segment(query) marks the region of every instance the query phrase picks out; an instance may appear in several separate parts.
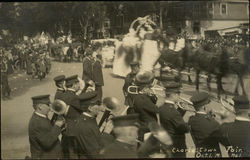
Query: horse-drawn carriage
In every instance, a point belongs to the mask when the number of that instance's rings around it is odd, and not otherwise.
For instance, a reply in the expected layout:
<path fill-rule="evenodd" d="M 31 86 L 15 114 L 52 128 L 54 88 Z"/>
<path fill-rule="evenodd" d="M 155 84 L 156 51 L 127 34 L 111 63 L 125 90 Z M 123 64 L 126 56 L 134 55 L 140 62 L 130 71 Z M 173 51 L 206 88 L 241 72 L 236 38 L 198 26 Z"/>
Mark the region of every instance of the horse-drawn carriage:
<path fill-rule="evenodd" d="M 237 87 L 240 82 L 243 94 L 247 94 L 244 90 L 243 79 L 242 79 L 245 74 L 249 73 L 248 69 L 250 64 L 249 55 L 249 47 L 240 45 L 238 47 L 237 53 L 230 53 L 226 44 L 222 41 L 221 43 L 217 42 L 212 46 L 211 50 L 207 50 L 202 44 L 195 44 L 199 40 L 185 39 L 184 43 L 180 41 L 183 47 L 176 47 L 176 44 L 171 46 L 171 39 L 163 35 L 161 30 L 157 26 L 148 16 L 144 17 L 139 17 L 131 24 L 129 32 L 116 46 L 116 52 L 113 67 L 113 74 L 124 77 L 131 71 L 129 64 L 134 61 L 140 62 L 140 72 L 137 74 L 142 74 L 146 72 L 154 73 L 156 77 L 159 70 L 164 67 L 164 64 L 167 64 L 174 69 L 178 70 L 180 77 L 181 75 L 181 71 L 187 68 L 193 68 L 195 72 L 194 74 L 196 78 L 196 89 L 199 90 L 199 81 L 200 73 L 203 72 L 207 73 L 208 90 L 211 89 L 209 84 L 211 80 L 211 75 L 215 75 L 217 79 L 217 83 L 218 97 L 223 92 L 222 79 L 225 76 L 229 74 L 236 74 L 239 80 L 236 85 Z M 193 74 L 192 72 L 187 75 Z"/>

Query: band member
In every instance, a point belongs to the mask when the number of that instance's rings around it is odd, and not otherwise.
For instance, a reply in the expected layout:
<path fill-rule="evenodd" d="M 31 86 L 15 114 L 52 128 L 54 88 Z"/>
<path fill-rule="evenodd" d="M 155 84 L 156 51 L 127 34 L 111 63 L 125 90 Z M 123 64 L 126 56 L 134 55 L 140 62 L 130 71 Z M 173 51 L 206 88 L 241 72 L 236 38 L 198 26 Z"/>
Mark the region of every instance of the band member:
<path fill-rule="evenodd" d="M 50 102 L 49 95 L 40 95 L 42 96 L 38 96 L 32 97 L 33 103 L 33 107 L 35 110 L 29 122 L 29 131 L 28 129 L 29 134 L 30 150 L 32 159 L 58 159 L 62 158 L 62 148 L 60 142 L 58 138 L 61 132 L 61 129 L 64 123 L 64 119 L 57 119 L 54 126 L 50 123 L 50 121 L 47 117 L 50 110 L 50 106 L 49 108 Z"/>
<path fill-rule="evenodd" d="M 159 107 L 160 122 L 163 127 L 170 135 L 173 141 L 172 151 L 172 157 L 177 158 L 185 158 L 186 156 L 185 152 L 175 152 L 178 150 L 184 150 L 187 148 L 185 138 L 185 134 L 189 132 L 189 128 L 187 123 L 184 122 L 183 117 L 185 113 L 185 111 L 181 110 L 180 109 L 177 104 L 177 103 L 179 99 L 180 89 L 181 85 L 178 83 L 170 83 L 169 85 L 165 86 L 166 90 L 166 99 L 164 104 Z"/>
<path fill-rule="evenodd" d="M 208 114 L 208 108 L 206 107 L 210 102 L 209 96 L 207 93 L 203 92 L 196 92 L 198 93 L 194 93 L 190 100 L 193 104 L 194 107 L 196 111 L 195 115 L 190 117 L 189 122 L 188 122 L 191 128 L 191 135 L 195 144 L 196 148 L 195 158 L 210 158 L 221 157 L 221 153 L 218 141 L 212 137 L 213 132 L 214 132 L 219 129 L 220 126 L 218 122 L 212 117 Z"/>
<path fill-rule="evenodd" d="M 66 121 L 67 124 L 75 122 L 75 120 L 77 120 L 84 110 L 85 106 L 80 104 L 83 102 L 81 101 L 87 100 L 93 98 L 95 98 L 97 94 L 96 93 L 95 91 L 86 93 L 81 93 L 80 95 L 76 95 L 76 93 L 80 88 L 79 80 L 77 75 L 73 75 L 73 76 L 68 77 L 64 80 L 66 80 L 66 84 L 67 90 L 65 93 L 65 97 L 64 102 L 69 105 L 69 108 L 65 117 Z M 70 143 L 73 141 L 70 135 L 68 134 L 69 132 L 65 133 L 63 133 L 62 139 L 62 143 L 64 150 L 64 158 L 68 158 L 76 156 L 76 154 L 73 154 L 74 152 L 69 151 L 68 147 L 68 143 Z"/>
<path fill-rule="evenodd" d="M 250 155 L 250 120 L 249 116 L 250 112 L 250 106 L 249 101 L 246 96 L 237 96 L 233 98 L 235 111 L 236 111 L 236 117 L 234 122 L 228 123 L 223 123 L 221 126 L 219 130 L 214 133 L 215 137 L 215 138 L 219 139 L 219 140 L 226 148 L 230 157 L 249 157 Z"/>
<path fill-rule="evenodd" d="M 64 100 L 64 94 L 66 90 L 65 81 L 65 75 L 60 75 L 54 78 L 55 84 L 57 87 L 57 89 L 54 99 L 60 99 Z"/>
<path fill-rule="evenodd" d="M 156 106 L 157 98 L 153 93 L 151 89 L 151 85 L 153 81 L 154 77 L 150 72 L 145 72 L 145 73 L 138 76 L 136 76 L 135 81 L 136 87 L 134 93 L 131 92 L 132 99 L 133 103 L 133 108 L 135 113 L 139 114 L 139 122 L 141 127 L 140 127 L 139 131 L 139 135 L 138 139 L 141 141 L 143 141 L 145 132 L 146 133 L 149 132 L 148 124 L 153 121 L 157 121 L 157 119 L 158 107 Z"/>
<path fill-rule="evenodd" d="M 128 87 L 134 83 L 136 74 L 139 72 L 139 63 L 137 62 L 133 62 L 131 63 L 130 64 L 131 68 L 131 72 L 126 76 L 125 81 L 123 88 L 123 92 L 125 97 L 125 105 L 131 106 L 132 108 L 132 100 L 130 94 L 128 92 Z M 130 113 L 134 113 L 131 110 L 131 108 L 128 108 L 128 113 L 127 111 L 128 115 Z"/>
<path fill-rule="evenodd" d="M 114 126 L 113 131 L 115 135 L 116 139 L 113 143 L 103 148 L 100 152 L 100 157 L 103 158 L 107 159 L 118 158 L 138 158 L 136 148 L 138 132 L 138 118 L 139 118 L 138 114 L 129 114 L 131 115 L 119 116 L 112 118 L 113 124 Z"/>
<path fill-rule="evenodd" d="M 98 157 L 99 152 L 102 147 L 104 146 L 103 143 L 101 135 L 95 119 L 98 113 L 98 106 L 94 104 L 95 99 L 94 99 L 97 94 L 98 93 L 94 92 L 95 94 L 88 92 L 89 93 L 85 93 L 85 97 L 80 101 L 84 101 L 84 103 L 82 103 L 82 110 L 83 114 L 79 115 L 77 118 L 71 119 L 70 116 L 72 108 L 71 106 L 75 104 L 71 101 L 67 103 L 69 104 L 60 105 L 60 100 L 56 100 L 53 105 L 55 110 L 57 108 L 59 109 L 56 111 L 58 114 L 62 114 L 65 116 L 66 120 L 67 127 L 63 135 L 64 137 L 64 145 L 66 145 L 68 155 L 67 159 L 75 158 L 73 159 L 80 158 L 78 159 L 86 158 L 84 159 L 94 158 Z"/>

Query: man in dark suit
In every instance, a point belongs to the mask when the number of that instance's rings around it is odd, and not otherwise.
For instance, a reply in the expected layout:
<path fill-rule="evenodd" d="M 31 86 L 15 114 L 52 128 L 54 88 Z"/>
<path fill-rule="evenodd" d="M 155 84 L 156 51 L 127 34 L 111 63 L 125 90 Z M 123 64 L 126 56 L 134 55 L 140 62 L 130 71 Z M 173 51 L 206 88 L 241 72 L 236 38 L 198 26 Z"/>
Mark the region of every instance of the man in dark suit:
<path fill-rule="evenodd" d="M 83 112 L 83 114 L 81 114 L 77 117 L 72 117 L 72 111 L 74 107 L 71 107 L 75 105 L 73 101 L 69 101 L 69 102 L 63 106 L 66 106 L 60 114 L 64 115 L 66 119 L 66 123 L 67 127 L 63 135 L 64 137 L 64 143 L 67 153 L 66 151 L 66 156 L 65 158 L 69 159 L 73 158 L 74 159 L 84 159 L 88 158 L 89 159 L 98 157 L 100 149 L 104 146 L 104 142 L 102 139 L 102 137 L 96 122 L 96 117 L 98 113 L 98 108 L 99 108 L 95 103 L 95 98 L 97 94 L 96 92 L 89 92 L 84 94 L 84 98 L 82 95 L 81 104 L 81 112 Z M 56 108 L 62 108 L 60 107 L 53 107 Z M 60 111 L 58 110 L 58 115 Z M 53 105 L 57 105 L 58 104 L 53 104 Z M 57 101 L 53 102 L 57 103 Z"/>
<path fill-rule="evenodd" d="M 145 132 L 146 133 L 149 132 L 148 124 L 153 121 L 156 122 L 157 120 L 158 107 L 156 106 L 157 98 L 153 93 L 153 92 L 150 88 L 154 78 L 153 74 L 150 73 L 150 72 L 146 72 L 142 74 L 141 74 L 135 78 L 135 84 L 138 86 L 136 87 L 134 93 L 131 92 L 132 102 L 133 108 L 135 113 L 139 114 L 139 121 L 140 125 L 139 134 L 138 140 L 143 141 Z"/>
<path fill-rule="evenodd" d="M 92 56 L 93 52 L 91 48 L 87 48 L 85 52 L 86 57 L 83 60 L 83 70 L 82 79 L 86 82 L 84 83 L 89 84 L 93 83 L 93 58 Z"/>
<path fill-rule="evenodd" d="M 2 59 L 1 68 L 1 78 L 2 76 L 1 82 L 2 94 L 3 100 L 6 100 L 6 98 L 10 99 L 10 94 L 11 90 L 9 86 L 8 79 L 8 72 L 7 74 L 8 68 L 8 64 L 7 64 L 8 62 L 7 57 L 3 57 Z"/>
<path fill-rule="evenodd" d="M 249 116 L 250 110 L 250 106 L 249 101 L 246 96 L 237 96 L 233 98 L 235 111 L 236 111 L 236 117 L 234 122 L 228 123 L 223 123 L 220 128 L 219 130 L 214 133 L 214 137 L 220 141 L 226 148 L 230 157 L 234 158 L 235 157 L 250 157 L 250 120 Z"/>
<path fill-rule="evenodd" d="M 68 128 L 68 129 L 66 127 L 66 131 L 69 130 L 71 126 L 74 126 L 74 124 L 79 117 L 85 109 L 85 106 L 80 104 L 82 103 L 80 102 L 90 99 L 95 98 L 97 94 L 96 93 L 95 91 L 86 93 L 81 93 L 80 95 L 76 95 L 76 93 L 80 88 L 79 80 L 78 79 L 78 75 L 74 75 L 69 77 L 68 77 L 65 79 L 66 83 L 67 91 L 65 91 L 65 97 L 63 101 L 67 104 L 69 105 L 69 107 L 65 116 L 66 121 Z M 75 152 L 72 151 L 72 147 L 68 147 L 69 145 L 69 143 L 73 143 L 75 135 L 73 131 L 71 135 L 71 132 L 64 132 L 62 138 L 62 144 L 64 151 L 64 157 L 67 158 L 73 158 L 76 156 Z"/>
<path fill-rule="evenodd" d="M 126 76 L 125 81 L 123 88 L 123 92 L 125 97 L 125 105 L 131 106 L 128 109 L 127 113 L 129 114 L 134 112 L 130 110 L 133 110 L 131 109 L 132 107 L 132 100 L 130 94 L 128 92 L 128 88 L 131 84 L 132 86 L 135 80 L 135 77 L 139 70 L 139 63 L 137 62 L 134 62 L 130 63 L 131 68 L 131 72 Z"/>
<path fill-rule="evenodd" d="M 64 100 L 64 94 L 66 90 L 65 83 L 65 75 L 60 75 L 54 78 L 55 84 L 57 87 L 56 93 L 54 99 L 59 99 Z"/>
<path fill-rule="evenodd" d="M 40 96 L 32 97 L 33 102 L 33 106 L 35 110 L 35 111 L 32 116 L 29 123 L 29 138 L 30 146 L 31 158 L 34 159 L 58 159 L 62 158 L 62 148 L 59 140 L 58 137 L 61 132 L 61 128 L 64 124 L 64 120 L 62 119 L 58 119 L 55 121 L 55 125 L 53 127 L 50 121 L 47 117 L 50 110 L 49 104 L 50 105 L 49 95 L 42 95 Z"/>
<path fill-rule="evenodd" d="M 116 139 L 114 142 L 107 146 L 103 148 L 100 152 L 100 158 L 109 159 L 116 158 L 138 158 L 136 148 L 136 141 L 138 133 L 138 124 L 137 122 L 139 117 L 138 114 L 129 114 L 131 115 L 119 116 L 112 118 L 113 124 L 114 126 L 113 131 L 115 135 Z"/>
<path fill-rule="evenodd" d="M 176 150 L 184 150 L 187 148 L 185 140 L 185 133 L 189 133 L 189 128 L 187 123 L 184 122 L 183 117 L 185 113 L 185 111 L 181 110 L 180 109 L 177 104 L 177 103 L 179 99 L 180 87 L 181 87 L 180 83 L 173 83 L 175 82 L 167 84 L 165 87 L 166 91 L 166 96 L 167 96 L 164 104 L 159 107 L 160 122 L 163 127 L 170 135 L 173 141 L 172 152 L 172 157 L 175 158 L 185 158 L 186 156 L 185 152 L 179 152 Z"/>
<path fill-rule="evenodd" d="M 95 84 L 95 89 L 97 92 L 97 100 L 98 104 L 101 104 L 102 100 L 102 86 L 104 86 L 103 74 L 102 69 L 101 61 L 98 57 L 97 53 L 98 47 L 95 52 L 93 54 L 93 80 Z"/>
<path fill-rule="evenodd" d="M 219 142 L 215 139 L 214 139 L 212 135 L 215 131 L 219 129 L 220 126 L 218 122 L 212 117 L 208 114 L 208 110 L 205 106 L 210 103 L 209 95 L 207 93 L 203 92 L 196 92 L 190 99 L 196 111 L 195 115 L 190 117 L 188 124 L 190 125 L 191 129 L 191 135 L 196 146 L 196 150 L 195 157 L 198 158 L 212 158 L 221 157 L 221 153 L 219 145 Z"/>

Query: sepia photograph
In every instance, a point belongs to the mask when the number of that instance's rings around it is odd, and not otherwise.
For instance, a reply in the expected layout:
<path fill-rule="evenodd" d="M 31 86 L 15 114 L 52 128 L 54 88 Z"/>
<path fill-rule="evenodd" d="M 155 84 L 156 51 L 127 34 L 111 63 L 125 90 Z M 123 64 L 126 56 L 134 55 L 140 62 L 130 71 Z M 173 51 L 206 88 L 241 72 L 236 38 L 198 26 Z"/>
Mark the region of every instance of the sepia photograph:
<path fill-rule="evenodd" d="M 0 50 L 1 72 L 1 160 L 22 159 L 26 160 L 37 159 L 106 159 L 201 158 L 250 158 L 250 64 L 249 35 L 249 0 L 187 0 L 185 1 L 96 1 L 0 2 Z"/>

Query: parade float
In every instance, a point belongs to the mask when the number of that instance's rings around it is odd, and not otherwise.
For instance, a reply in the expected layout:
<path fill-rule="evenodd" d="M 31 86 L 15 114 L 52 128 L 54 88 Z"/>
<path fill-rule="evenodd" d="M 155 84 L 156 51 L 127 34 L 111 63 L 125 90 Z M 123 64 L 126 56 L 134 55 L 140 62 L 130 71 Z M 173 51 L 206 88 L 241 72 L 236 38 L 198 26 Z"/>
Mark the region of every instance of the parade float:
<path fill-rule="evenodd" d="M 117 76 L 124 77 L 131 72 L 130 63 L 133 62 L 139 62 L 140 66 L 140 72 L 137 74 L 141 74 L 145 72 L 152 72 L 156 71 L 156 68 L 159 68 L 159 64 L 156 63 L 161 54 L 159 50 L 159 44 L 156 37 L 160 35 L 160 31 L 155 23 L 151 19 L 149 15 L 144 17 L 139 17 L 131 23 L 129 30 L 129 34 L 128 32 L 121 41 L 117 41 L 115 51 L 115 56 L 113 66 L 113 74 Z"/>

